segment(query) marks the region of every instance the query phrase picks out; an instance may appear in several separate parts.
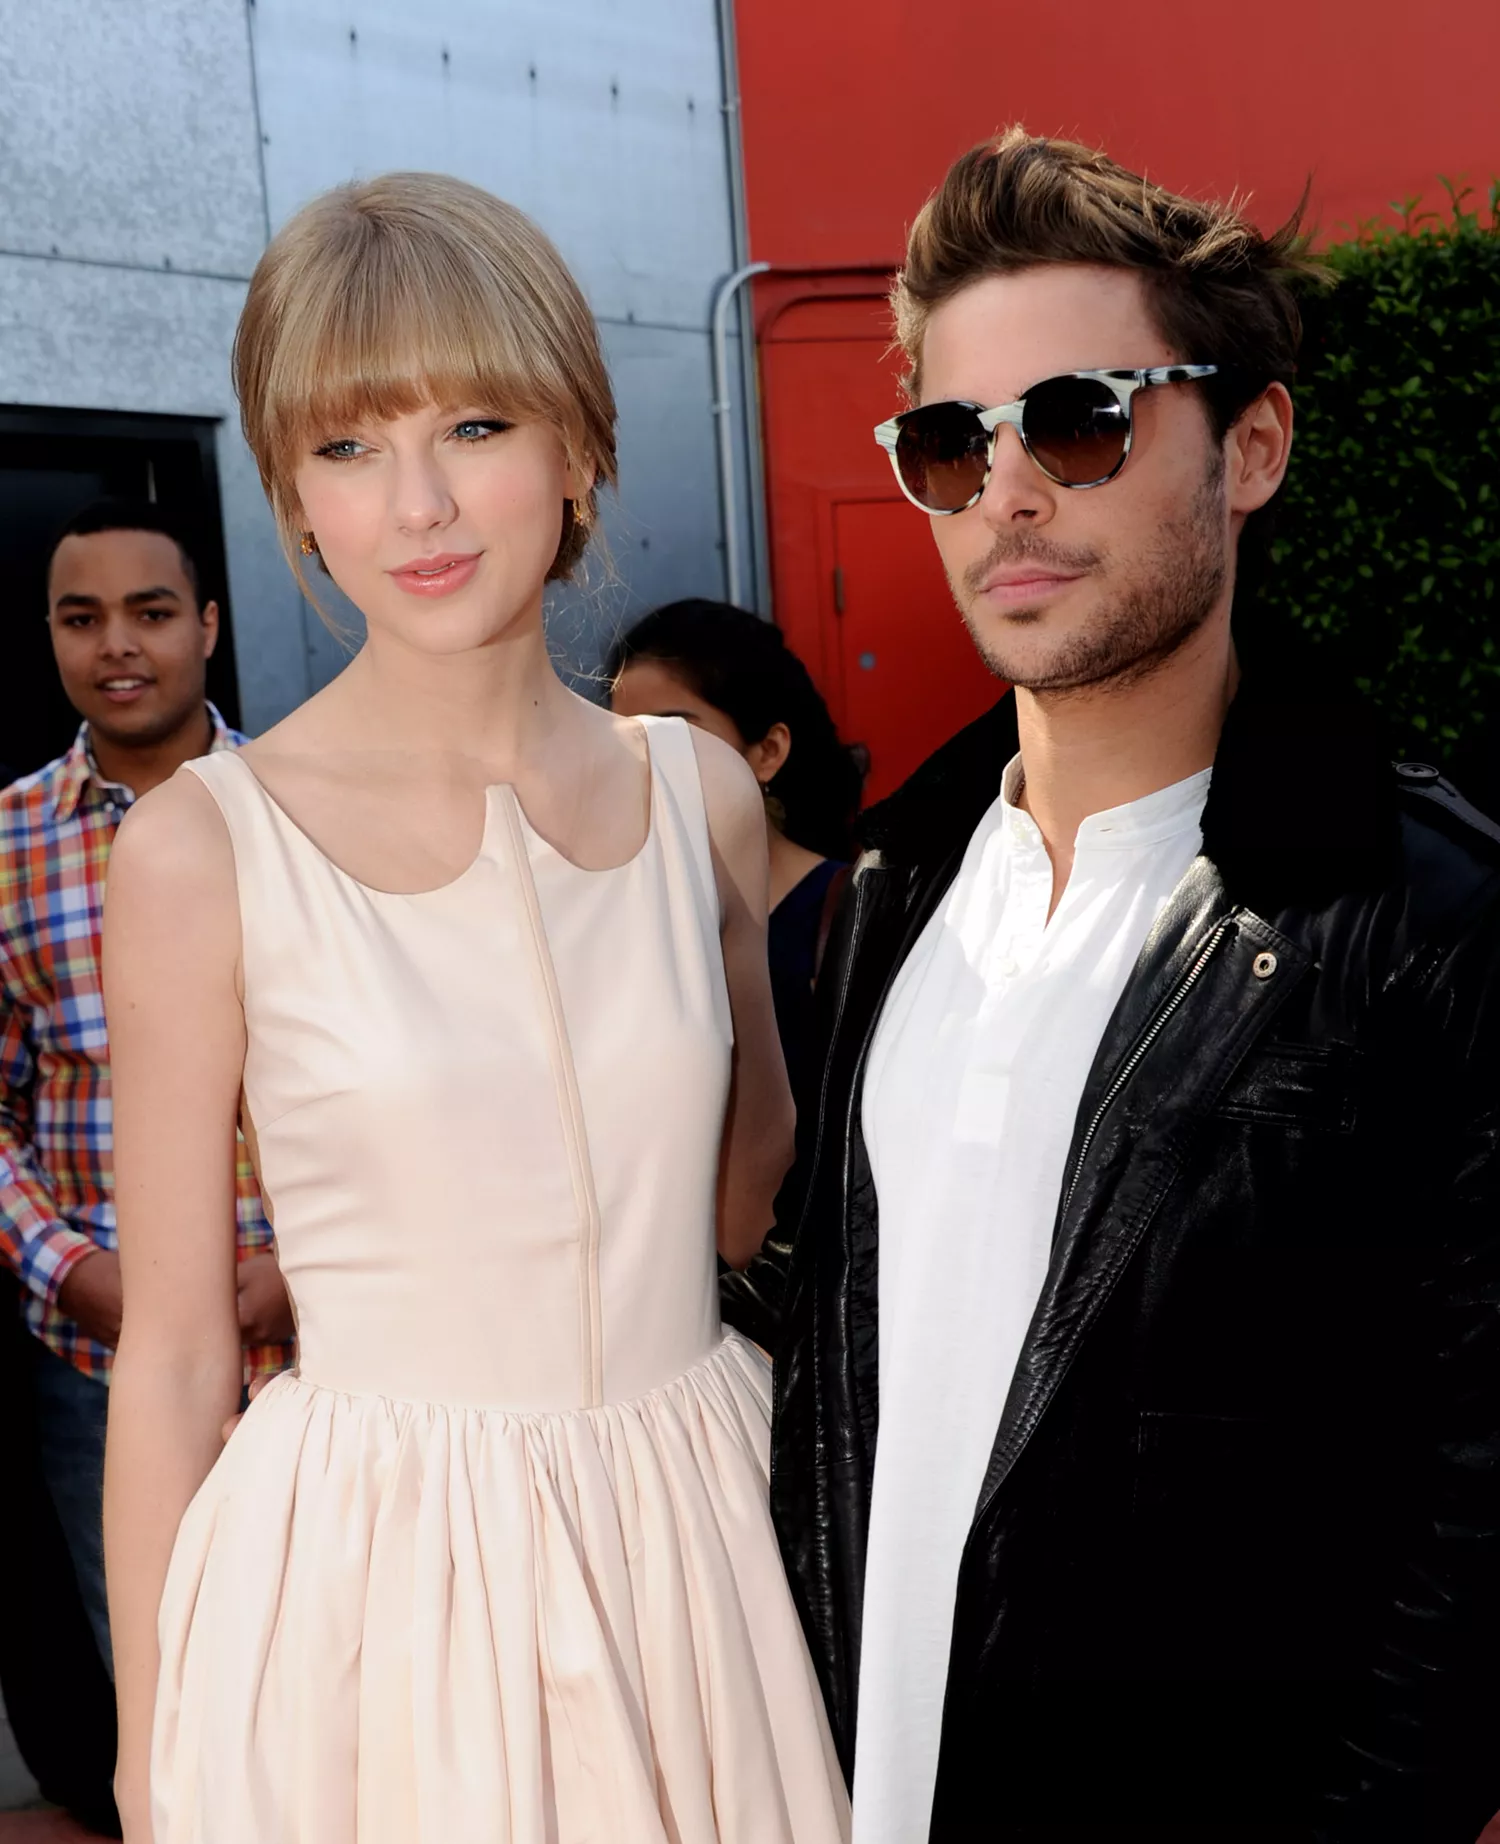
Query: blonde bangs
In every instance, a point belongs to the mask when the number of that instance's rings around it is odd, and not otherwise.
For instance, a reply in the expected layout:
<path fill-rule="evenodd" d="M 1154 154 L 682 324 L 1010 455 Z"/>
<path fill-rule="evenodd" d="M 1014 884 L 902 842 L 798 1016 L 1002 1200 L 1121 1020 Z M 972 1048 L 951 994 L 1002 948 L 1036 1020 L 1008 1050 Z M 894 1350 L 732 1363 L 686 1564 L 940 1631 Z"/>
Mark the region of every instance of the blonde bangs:
<path fill-rule="evenodd" d="M 556 250 L 524 214 L 477 188 L 440 175 L 396 174 L 335 190 L 310 203 L 276 236 L 257 267 L 235 342 L 235 372 L 244 428 L 295 567 L 296 470 L 312 448 L 366 425 L 432 404 L 555 426 L 575 464 L 592 464 L 603 484 L 616 481 L 615 406 L 592 315 Z M 554 574 L 566 575 L 584 548 L 595 514 L 593 493 L 576 508 Z"/>
<path fill-rule="evenodd" d="M 569 399 L 544 389 L 471 273 L 423 274 L 392 265 L 383 249 L 374 260 L 321 274 L 286 330 L 267 373 L 264 409 L 268 442 L 281 471 L 293 469 L 307 450 L 362 423 L 399 416 L 427 405 L 479 409 L 514 421 L 544 418 L 562 425 L 579 421 Z"/>

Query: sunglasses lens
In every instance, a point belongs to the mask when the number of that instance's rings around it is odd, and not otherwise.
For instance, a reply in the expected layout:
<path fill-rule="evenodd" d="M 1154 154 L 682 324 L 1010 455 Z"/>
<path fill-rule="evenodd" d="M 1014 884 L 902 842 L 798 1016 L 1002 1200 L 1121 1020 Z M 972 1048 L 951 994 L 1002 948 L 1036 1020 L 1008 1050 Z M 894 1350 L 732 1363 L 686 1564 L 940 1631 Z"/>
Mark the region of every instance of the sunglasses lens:
<path fill-rule="evenodd" d="M 960 511 L 976 497 L 984 481 L 988 439 L 975 410 L 960 403 L 946 402 L 925 406 L 907 414 L 901 423 L 895 456 L 903 486 L 915 501 L 932 512 Z"/>
<path fill-rule="evenodd" d="M 1103 482 L 1119 465 L 1126 452 L 1130 424 L 1129 413 L 1106 384 L 1096 380 L 1062 377 L 1042 382 L 1027 393 L 1024 400 L 1023 427 L 1027 445 L 1036 462 L 1058 482 L 1075 486 Z"/>

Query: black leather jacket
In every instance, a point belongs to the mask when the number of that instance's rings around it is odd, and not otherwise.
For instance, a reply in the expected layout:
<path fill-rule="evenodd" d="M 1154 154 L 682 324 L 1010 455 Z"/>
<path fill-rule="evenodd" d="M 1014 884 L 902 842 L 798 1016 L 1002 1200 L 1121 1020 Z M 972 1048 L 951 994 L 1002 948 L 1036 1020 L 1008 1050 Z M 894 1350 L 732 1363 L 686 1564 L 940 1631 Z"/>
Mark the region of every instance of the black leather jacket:
<path fill-rule="evenodd" d="M 1247 680 L 1226 721 L 1204 819 L 1204 845 L 1147 944 L 1101 1043 L 1077 1120 L 1047 1279 L 997 1433 L 961 1566 L 933 1826 L 933 1839 L 1256 1838 L 1472 1843 L 1500 1803 L 1500 832 L 1427 767 L 1392 766 L 1361 718 L 1327 705 L 1271 703 Z M 865 1549 L 877 1428 L 877 1203 L 859 1117 L 866 1053 L 890 981 L 950 883 L 1017 741 L 1008 697 L 871 814 L 822 981 L 831 1053 L 778 1218 L 796 1232 L 725 1284 L 724 1315 L 777 1352 L 773 1514 L 846 1771 L 853 1757 Z"/>

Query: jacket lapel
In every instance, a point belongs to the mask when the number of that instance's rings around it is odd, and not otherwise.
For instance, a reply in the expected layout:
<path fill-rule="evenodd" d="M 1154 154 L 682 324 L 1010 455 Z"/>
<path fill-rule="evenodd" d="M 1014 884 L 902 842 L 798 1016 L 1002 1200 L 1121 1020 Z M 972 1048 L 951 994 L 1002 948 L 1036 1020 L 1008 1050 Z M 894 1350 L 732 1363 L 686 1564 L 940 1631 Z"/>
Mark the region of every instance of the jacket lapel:
<path fill-rule="evenodd" d="M 1310 950 L 1264 918 L 1317 908 L 1345 890 L 1376 887 L 1388 878 L 1399 850 L 1399 826 L 1389 757 L 1379 725 L 1364 707 L 1336 697 L 1318 697 L 1285 659 L 1278 662 L 1280 679 L 1296 688 L 1289 700 L 1278 684 L 1248 675 L 1225 721 L 1203 819 L 1203 848 L 1153 929 L 1102 1040 L 1080 1105 L 1056 1220 L 1052 1263 L 1018 1363 L 980 1494 L 976 1516 L 1001 1488 L 1129 1260 L 1143 1243 L 1201 1125 L 1235 1070 L 1315 961 Z M 1214 1033 L 1201 1030 L 1203 1016 L 1215 1018 Z"/>
<path fill-rule="evenodd" d="M 1225 721 L 1203 819 L 1203 848 L 1153 930 L 1100 1045 L 1080 1106 L 1058 1211 L 1050 1270 L 1019 1360 L 979 1499 L 981 1510 L 1009 1474 L 1126 1265 L 1145 1239 L 1201 1122 L 1248 1051 L 1312 964 L 1311 952 L 1265 918 L 1321 905 L 1341 891 L 1383 882 L 1400 847 L 1397 812 L 1385 739 L 1366 708 L 1318 689 L 1305 664 L 1279 651 L 1264 674 L 1249 671 Z M 880 924 L 860 946 L 866 985 L 848 1012 L 858 1048 L 845 1072 L 852 1098 L 845 1129 L 845 1187 L 871 1182 L 857 1113 L 866 1053 L 892 980 L 945 892 L 1018 744 L 1014 700 L 1010 694 L 937 753 L 899 792 L 864 816 L 865 873 L 878 882 Z M 877 1214 L 871 1206 L 855 1268 L 871 1379 L 876 1338 Z M 873 1380 L 861 1413 L 867 1446 L 872 1445 L 877 1414 Z M 1201 1031 L 1200 998 L 1217 1022 L 1213 1035 Z"/>
<path fill-rule="evenodd" d="M 1051 1264 L 1012 1381 L 976 1509 L 976 1517 L 1004 1482 L 1111 1293 L 1117 1279 L 1143 1242 L 1203 1122 L 1235 1070 L 1313 963 L 1312 953 L 1248 909 L 1232 906 L 1215 866 L 1201 855 L 1187 873 L 1147 943 L 1126 993 L 1106 1033 L 1081 1102 L 1059 1205 Z M 1213 1033 L 1201 1030 L 1205 1013 L 1216 1019 Z"/>

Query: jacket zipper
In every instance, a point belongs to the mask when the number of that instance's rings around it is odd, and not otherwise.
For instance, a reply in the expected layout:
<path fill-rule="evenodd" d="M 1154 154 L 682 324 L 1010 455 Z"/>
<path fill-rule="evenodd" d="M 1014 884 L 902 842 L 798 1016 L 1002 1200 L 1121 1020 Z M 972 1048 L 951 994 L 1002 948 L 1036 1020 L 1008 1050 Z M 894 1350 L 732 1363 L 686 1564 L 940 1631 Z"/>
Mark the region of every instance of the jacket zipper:
<path fill-rule="evenodd" d="M 1061 1204 L 1059 1223 L 1066 1216 L 1093 1141 L 1105 1115 L 1160 1034 L 1187 996 L 1234 925 L 1227 917 L 1215 926 L 1197 959 L 1165 1002 L 1111 1083 L 1084 1133 Z"/>

